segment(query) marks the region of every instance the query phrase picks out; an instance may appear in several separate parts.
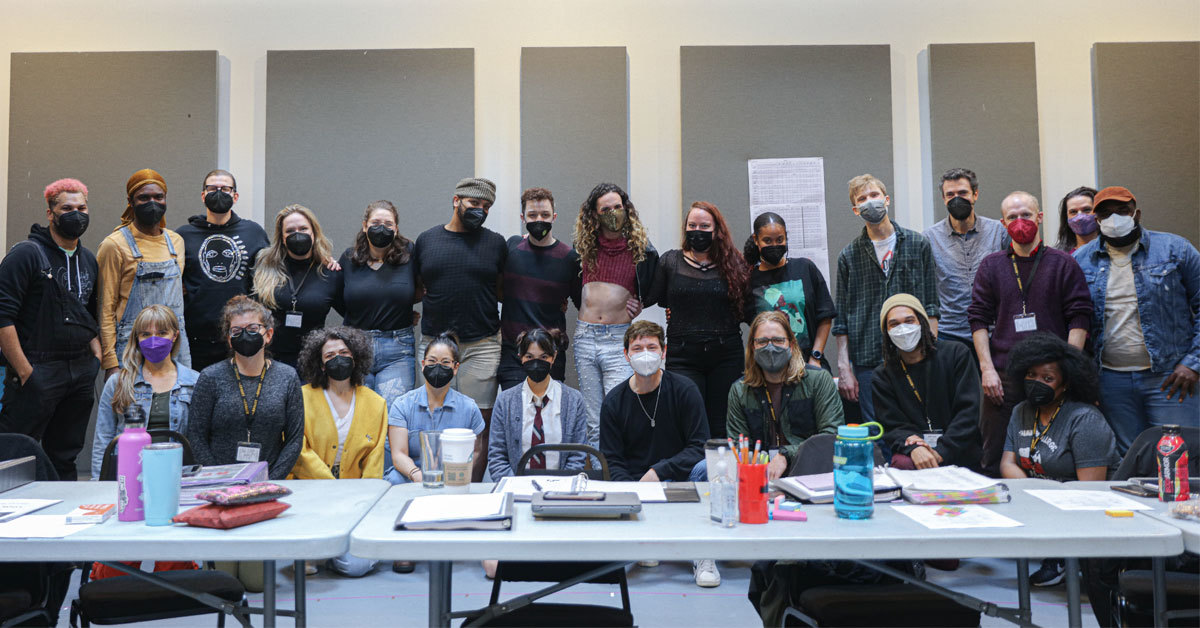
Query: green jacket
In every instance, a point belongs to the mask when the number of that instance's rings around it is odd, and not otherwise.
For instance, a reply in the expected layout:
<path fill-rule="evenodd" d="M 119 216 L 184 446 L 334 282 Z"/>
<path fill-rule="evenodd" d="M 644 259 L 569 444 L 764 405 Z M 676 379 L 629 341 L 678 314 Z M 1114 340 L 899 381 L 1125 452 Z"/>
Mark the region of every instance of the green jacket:
<path fill-rule="evenodd" d="M 781 451 L 791 464 L 800 445 L 810 436 L 820 433 L 836 434 L 837 427 L 844 424 L 843 408 L 834 382 L 830 373 L 822 369 L 806 368 L 804 375 L 796 385 L 782 387 L 783 410 L 778 419 L 787 444 Z M 728 396 L 727 433 L 732 438 L 745 433 L 752 441 L 759 440 L 767 441 L 765 429 L 770 418 L 765 389 L 748 387 L 743 377 L 733 384 Z"/>

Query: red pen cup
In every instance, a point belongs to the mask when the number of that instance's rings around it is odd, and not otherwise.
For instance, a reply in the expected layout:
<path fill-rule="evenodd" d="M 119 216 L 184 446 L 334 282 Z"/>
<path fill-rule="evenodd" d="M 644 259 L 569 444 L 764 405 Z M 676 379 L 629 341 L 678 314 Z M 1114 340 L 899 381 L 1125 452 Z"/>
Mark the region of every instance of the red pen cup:
<path fill-rule="evenodd" d="M 768 507 L 767 464 L 738 464 L 738 492 L 739 522 L 749 524 L 764 524 L 768 522 Z"/>

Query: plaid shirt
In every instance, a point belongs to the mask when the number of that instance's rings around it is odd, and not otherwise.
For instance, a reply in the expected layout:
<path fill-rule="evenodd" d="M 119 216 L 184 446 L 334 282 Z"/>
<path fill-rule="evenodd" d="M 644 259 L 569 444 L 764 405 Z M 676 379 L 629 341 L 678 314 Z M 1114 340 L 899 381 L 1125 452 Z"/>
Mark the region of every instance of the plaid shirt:
<path fill-rule="evenodd" d="M 882 336 L 879 321 L 880 311 L 885 300 L 894 294 L 907 293 L 917 297 L 924 307 L 929 318 L 939 318 L 940 314 L 935 265 L 929 240 L 917 233 L 901 227 L 893 222 L 896 232 L 896 241 L 889 275 L 884 275 L 877 260 L 874 247 L 864 226 L 861 235 L 843 249 L 838 258 L 837 303 L 838 314 L 832 326 L 832 334 L 836 336 L 849 335 L 850 360 L 855 367 L 874 367 L 882 362 L 881 344 Z"/>

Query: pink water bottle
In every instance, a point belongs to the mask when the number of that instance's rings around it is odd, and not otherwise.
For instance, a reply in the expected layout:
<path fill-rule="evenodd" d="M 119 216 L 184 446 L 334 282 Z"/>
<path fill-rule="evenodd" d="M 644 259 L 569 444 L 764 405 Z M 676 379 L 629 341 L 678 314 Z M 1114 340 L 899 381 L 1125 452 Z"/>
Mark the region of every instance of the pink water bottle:
<path fill-rule="evenodd" d="M 145 446 L 151 444 L 152 440 L 146 429 L 146 419 L 141 407 L 134 402 L 130 406 L 125 415 L 125 429 L 118 438 L 117 449 L 118 515 L 119 521 L 143 521 L 144 511 L 141 480 L 142 470 L 141 452 Z"/>

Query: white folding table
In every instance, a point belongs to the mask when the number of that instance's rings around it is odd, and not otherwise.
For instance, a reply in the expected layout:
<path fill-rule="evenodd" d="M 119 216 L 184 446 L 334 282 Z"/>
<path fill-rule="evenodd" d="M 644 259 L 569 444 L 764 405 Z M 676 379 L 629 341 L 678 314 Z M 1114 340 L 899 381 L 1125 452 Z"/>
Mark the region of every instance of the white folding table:
<path fill-rule="evenodd" d="M 104 523 L 61 538 L 0 539 L 0 561 L 23 562 L 54 561 L 102 561 L 128 573 L 128 568 L 116 561 L 155 560 L 219 560 L 264 561 L 264 626 L 274 626 L 277 614 L 294 614 L 285 610 L 277 613 L 275 594 L 276 560 L 296 560 L 296 601 L 294 615 L 297 626 L 305 626 L 305 588 L 303 560 L 337 557 L 347 551 L 349 532 L 391 485 L 382 480 L 295 480 L 278 482 L 294 492 L 281 500 L 292 506 L 274 519 L 227 531 L 181 525 L 155 527 L 139 522 L 119 522 L 115 516 Z M 4 492 L 4 499 L 61 499 L 60 503 L 37 512 L 41 514 L 64 514 L 81 504 L 114 503 L 117 495 L 116 482 L 35 482 Z M 237 609 L 213 596 L 193 598 L 234 615 L 244 625 L 249 625 L 243 609 Z M 162 583 L 151 573 L 131 574 L 162 587 Z"/>
<path fill-rule="evenodd" d="M 1078 557 L 1173 556 L 1184 551 L 1180 532 L 1176 528 L 1148 518 L 1113 519 L 1102 512 L 1066 512 L 1024 493 L 1023 488 L 1058 489 L 1061 483 L 1033 479 L 1006 481 L 1012 492 L 1012 502 L 986 507 L 1023 523 L 1022 527 L 931 530 L 883 504 L 877 504 L 874 518 L 856 521 L 838 519 L 831 505 L 807 506 L 808 522 L 774 521 L 764 525 L 740 524 L 728 530 L 711 523 L 707 496 L 698 503 L 644 503 L 642 514 L 629 521 L 537 520 L 526 503 L 517 505 L 512 531 L 395 531 L 392 524 L 407 499 L 434 492 L 413 483 L 390 488 L 351 533 L 350 552 L 363 558 L 430 561 L 429 625 L 448 626 L 452 561 L 485 559 L 631 562 L 641 560 L 845 559 L 866 561 L 971 557 L 1018 558 L 1021 608 L 1016 614 L 1006 609 L 984 609 L 1019 623 L 1030 623 L 1027 564 L 1030 557 L 1059 556 L 1067 558 L 1069 616 L 1072 627 L 1080 625 L 1078 563 Z M 472 492 L 486 492 L 490 485 L 472 485 Z M 703 496 L 708 488 L 702 484 L 697 486 Z"/>

